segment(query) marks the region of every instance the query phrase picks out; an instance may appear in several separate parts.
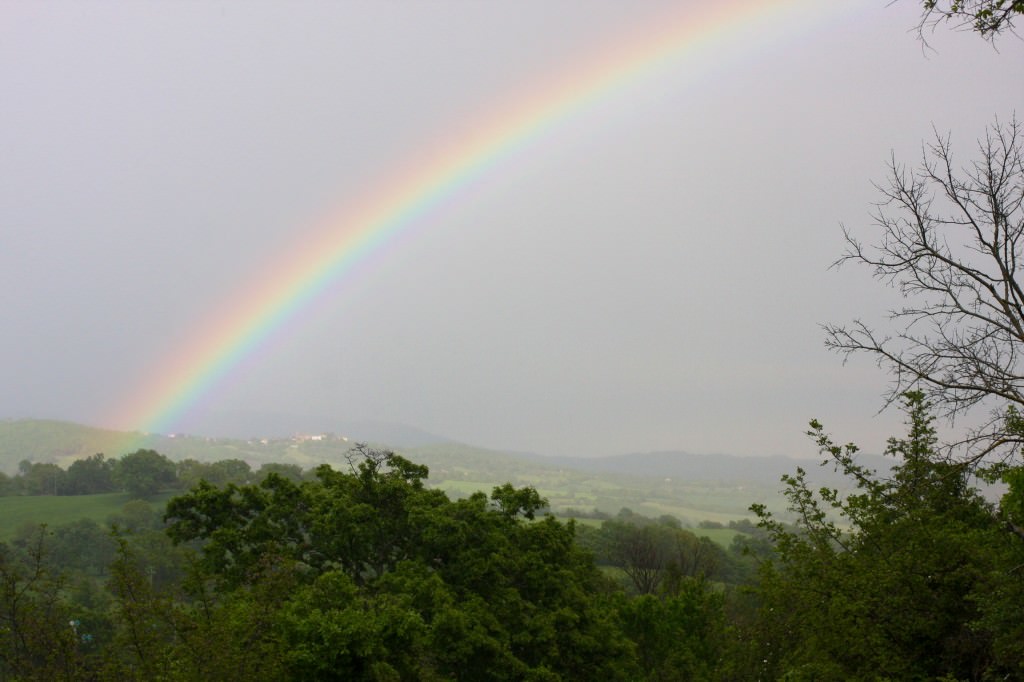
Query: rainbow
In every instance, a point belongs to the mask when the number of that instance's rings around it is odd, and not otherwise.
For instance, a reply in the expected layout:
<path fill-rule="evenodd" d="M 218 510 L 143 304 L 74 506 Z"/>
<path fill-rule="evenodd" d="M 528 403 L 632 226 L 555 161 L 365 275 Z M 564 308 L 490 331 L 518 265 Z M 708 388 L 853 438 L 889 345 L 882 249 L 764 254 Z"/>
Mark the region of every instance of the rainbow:
<path fill-rule="evenodd" d="M 213 388 L 226 379 L 241 363 L 255 354 L 279 330 L 344 277 L 351 277 L 368 257 L 413 229 L 440 206 L 466 192 L 472 183 L 597 103 L 671 69 L 687 85 L 696 77 L 713 76 L 717 68 L 849 13 L 852 3 L 816 0 L 742 0 L 733 2 L 693 3 L 611 46 L 605 45 L 575 67 L 566 68 L 559 77 L 532 87 L 527 94 L 514 97 L 456 143 L 426 157 L 427 161 L 398 173 L 358 206 L 335 212 L 302 235 L 303 248 L 270 273 L 262 272 L 242 294 L 171 356 L 160 361 L 141 389 L 133 393 L 106 423 L 136 432 L 166 433 Z"/>

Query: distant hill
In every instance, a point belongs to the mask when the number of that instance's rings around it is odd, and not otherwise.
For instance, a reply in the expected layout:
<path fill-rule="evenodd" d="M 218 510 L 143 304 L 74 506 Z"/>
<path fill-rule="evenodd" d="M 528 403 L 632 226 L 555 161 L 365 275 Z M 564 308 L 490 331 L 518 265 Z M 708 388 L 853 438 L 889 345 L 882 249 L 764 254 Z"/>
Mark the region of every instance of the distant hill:
<path fill-rule="evenodd" d="M 183 435 L 179 436 L 127 434 L 56 421 L 19 420 L 0 422 L 0 468 L 12 474 L 21 460 L 54 461 L 66 467 L 74 459 L 101 452 L 113 458 L 142 447 L 154 449 L 177 461 L 189 458 L 205 461 L 241 458 L 255 468 L 270 462 L 292 463 L 310 469 L 324 462 L 340 469 L 349 465 L 346 455 L 357 440 L 369 441 L 371 445 L 393 449 L 430 469 L 429 483 L 456 497 L 490 489 L 505 482 L 536 487 L 550 502 L 552 509 L 614 514 L 624 507 L 648 516 L 673 515 L 687 523 L 705 520 L 726 521 L 749 516 L 749 504 L 760 501 L 781 512 L 785 506 L 780 494 L 780 477 L 803 465 L 814 484 L 843 487 L 846 483 L 828 467 L 819 467 L 815 460 L 797 460 L 784 457 L 745 457 L 668 452 L 641 453 L 595 458 L 552 457 L 496 451 L 444 440 L 430 434 L 383 425 L 361 431 L 361 438 L 329 433 L 297 433 L 290 436 L 241 439 Z M 868 466 L 884 471 L 889 462 L 878 457 L 861 459 Z M 415 445 L 387 441 L 397 435 L 397 440 Z"/>
<path fill-rule="evenodd" d="M 20 461 L 27 460 L 38 462 L 55 462 L 63 464 L 98 453 L 112 453 L 125 441 L 125 434 L 115 431 L 96 428 L 54 420 L 22 420 L 0 420 L 0 470 L 10 474 L 16 472 Z"/>
<path fill-rule="evenodd" d="M 192 415 L 183 423 L 181 431 L 221 439 L 249 440 L 255 438 L 276 438 L 301 434 L 334 434 L 347 437 L 352 441 L 386 443 L 393 448 L 410 448 L 452 442 L 449 438 L 437 435 L 412 426 L 380 421 L 343 419 L 321 415 L 304 415 L 267 411 L 231 411 L 211 410 Z"/>
<path fill-rule="evenodd" d="M 741 456 L 722 454 L 695 454 L 682 451 L 659 451 L 590 458 L 527 456 L 536 461 L 542 461 L 548 464 L 594 473 L 681 479 L 691 481 L 732 483 L 738 485 L 762 485 L 767 481 L 777 483 L 782 475 L 792 473 L 799 465 L 812 474 L 814 479 L 832 485 L 841 484 L 844 480 L 830 467 L 819 467 L 820 459 L 797 459 L 779 455 L 769 456 Z M 879 472 L 887 471 L 893 463 L 891 459 L 875 455 L 861 454 L 857 461 Z"/>
<path fill-rule="evenodd" d="M 269 429 L 254 429 L 255 436 L 248 438 L 212 435 L 197 436 L 185 434 L 172 435 L 129 433 L 96 428 L 57 420 L 9 419 L 0 421 L 0 471 L 13 474 L 22 460 L 57 463 L 66 466 L 72 461 L 102 452 L 109 457 L 117 457 L 140 448 L 154 449 L 175 461 L 192 458 L 202 461 L 213 461 L 236 458 L 258 465 L 265 462 L 288 461 L 306 466 L 343 461 L 345 452 L 356 442 L 365 442 L 396 449 L 411 448 L 449 443 L 448 439 L 408 426 L 371 421 L 335 423 L 335 430 L 306 428 L 277 431 Z M 312 437 L 328 436 L 318 441 Z M 245 421 L 254 416 L 246 413 Z"/>

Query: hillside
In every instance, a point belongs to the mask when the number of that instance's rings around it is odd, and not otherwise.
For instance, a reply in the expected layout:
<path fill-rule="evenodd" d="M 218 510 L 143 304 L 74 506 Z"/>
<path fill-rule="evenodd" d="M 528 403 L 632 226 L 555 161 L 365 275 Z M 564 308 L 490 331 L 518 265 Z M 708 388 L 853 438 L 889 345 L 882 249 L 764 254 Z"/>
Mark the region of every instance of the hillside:
<path fill-rule="evenodd" d="M 107 454 L 117 452 L 127 435 L 116 431 L 100 429 L 62 421 L 21 419 L 0 421 L 0 471 L 9 474 L 16 472 L 20 461 L 55 462 L 64 465 L 76 459 L 87 457 L 100 452 Z"/>
<path fill-rule="evenodd" d="M 431 484 L 457 497 L 506 483 L 535 486 L 556 511 L 572 510 L 613 514 L 625 507 L 650 517 L 668 514 L 693 524 L 703 520 L 725 521 L 747 517 L 750 503 L 761 502 L 782 510 L 779 478 L 802 464 L 820 484 L 842 485 L 830 468 L 818 468 L 815 462 L 779 457 L 739 457 L 727 455 L 699 455 L 682 452 L 643 453 L 599 458 L 548 457 L 496 451 L 450 442 L 395 449 L 409 459 L 429 466 Z M 72 460 L 99 452 L 116 457 L 134 448 L 152 448 L 176 461 L 191 458 L 206 462 L 240 458 L 256 469 L 262 464 L 274 462 L 297 464 L 308 470 L 324 462 L 340 469 L 349 466 L 346 457 L 354 442 L 345 437 L 329 434 L 243 440 L 192 436 L 132 435 L 55 421 L 20 420 L 0 422 L 0 468 L 12 474 L 22 459 L 68 465 Z"/>

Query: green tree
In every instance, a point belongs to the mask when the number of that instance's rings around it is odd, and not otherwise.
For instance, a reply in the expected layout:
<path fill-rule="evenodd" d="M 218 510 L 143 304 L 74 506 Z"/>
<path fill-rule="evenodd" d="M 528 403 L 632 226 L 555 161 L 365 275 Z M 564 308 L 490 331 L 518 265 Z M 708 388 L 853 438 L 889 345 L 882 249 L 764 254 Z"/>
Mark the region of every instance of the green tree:
<path fill-rule="evenodd" d="M 653 594 L 659 589 L 672 557 L 674 530 L 661 525 L 651 524 L 640 526 L 625 522 L 609 520 L 602 524 L 603 539 L 606 544 L 605 554 L 613 565 L 621 569 L 629 579 L 637 594 Z"/>
<path fill-rule="evenodd" d="M 110 568 L 108 588 L 114 598 L 114 627 L 104 666 L 105 679 L 140 680 L 172 679 L 171 673 L 175 666 L 174 635 L 175 626 L 174 609 L 167 597 L 156 590 L 125 538 L 115 535 L 117 548 L 115 559 Z"/>
<path fill-rule="evenodd" d="M 103 574 L 114 559 L 115 545 L 108 533 L 100 524 L 91 519 L 85 518 L 54 527 L 49 540 L 49 556 L 55 566 L 67 571 L 74 570 L 96 575 Z"/>
<path fill-rule="evenodd" d="M 66 475 L 66 486 L 67 494 L 77 495 L 82 494 L 93 494 L 110 492 L 116 489 L 113 478 L 114 462 L 106 459 L 102 453 L 98 453 L 87 458 L 76 460 L 69 465 Z"/>
<path fill-rule="evenodd" d="M 239 459 L 224 459 L 208 465 L 204 477 L 207 481 L 215 485 L 223 485 L 229 483 L 244 485 L 251 482 L 253 476 L 251 468 L 247 462 Z"/>
<path fill-rule="evenodd" d="M 280 476 L 293 482 L 300 482 L 303 478 L 303 471 L 301 466 L 292 464 L 272 463 L 264 463 L 256 473 L 255 478 L 258 482 L 262 480 L 272 473 Z"/>
<path fill-rule="evenodd" d="M 113 514 L 107 519 L 107 526 L 116 527 L 121 531 L 134 534 L 155 530 L 161 530 L 164 526 L 161 514 L 154 506 L 144 500 L 136 499 L 124 504 L 119 513 Z"/>
<path fill-rule="evenodd" d="M 835 489 L 811 490 L 803 470 L 783 478 L 795 528 L 780 523 L 761 504 L 753 507 L 774 543 L 778 559 L 764 563 L 760 591 L 763 601 L 757 659 L 766 662 L 765 676 L 788 675 L 787 679 L 937 679 L 977 679 L 1020 674 L 1019 660 L 993 646 L 1001 634 L 986 614 L 997 601 L 995 577 L 1013 570 L 1012 556 L 1021 557 L 1015 539 L 1003 530 L 991 507 L 969 483 L 965 469 L 941 458 L 936 451 L 937 440 L 923 392 L 910 392 L 905 398 L 909 429 L 907 438 L 890 440 L 887 453 L 897 459 L 890 476 L 880 475 L 856 463 L 856 446 L 836 446 L 815 421 L 811 431 L 827 461 L 843 471 L 858 491 L 843 498 Z"/>
<path fill-rule="evenodd" d="M 133 453 L 125 455 L 118 461 L 115 472 L 116 479 L 128 493 L 137 498 L 144 498 L 151 497 L 161 491 L 174 486 L 177 482 L 175 465 L 167 457 L 152 450 L 141 449 Z"/>
<path fill-rule="evenodd" d="M 34 495 L 56 495 L 63 494 L 66 489 L 66 473 L 59 465 L 52 463 L 41 463 L 24 460 L 19 465 L 18 484 L 23 494 Z"/>
<path fill-rule="evenodd" d="M 17 490 L 15 481 L 4 472 L 0 472 L 0 496 L 14 494 Z"/>
<path fill-rule="evenodd" d="M 715 589 L 703 579 L 686 579 L 674 594 L 658 596 L 648 594 L 632 599 L 620 598 L 619 614 L 624 632 L 635 644 L 644 679 L 662 681 L 706 680 L 717 679 L 726 648 L 727 636 L 723 593 Z"/>
<path fill-rule="evenodd" d="M 46 527 L 38 527 L 21 556 L 9 546 L 0 542 L 0 679 L 23 680 L 67 680 L 84 679 L 85 662 L 74 625 L 75 615 L 65 598 L 66 584 L 61 575 L 52 569 L 45 552 Z"/>
<path fill-rule="evenodd" d="M 209 464 L 201 462 L 193 458 L 187 458 L 176 462 L 175 467 L 176 477 L 181 488 L 187 490 L 196 486 L 201 480 L 208 479 L 207 473 Z"/>
<path fill-rule="evenodd" d="M 212 639 L 230 650 L 231 632 L 250 633 L 237 638 L 284 662 L 287 675 L 301 678 L 386 679 L 633 679 L 632 649 L 616 625 L 614 609 L 601 604 L 605 582 L 589 555 L 575 543 L 575 527 L 534 513 L 547 505 L 534 490 L 503 486 L 456 501 L 424 485 L 428 470 L 393 453 L 360 447 L 353 453 L 347 473 L 320 466 L 315 480 L 296 483 L 271 473 L 258 485 L 216 487 L 206 482 L 167 504 L 168 533 L 178 542 L 202 542 L 195 602 L 210 605 L 200 612 Z M 266 626 L 253 633 L 238 619 L 224 616 L 236 608 L 247 613 L 248 595 L 268 594 L 260 603 Z M 213 584 L 212 594 L 200 586 Z"/>
<path fill-rule="evenodd" d="M 600 564 L 619 568 L 629 581 L 629 586 L 635 594 L 675 593 L 687 578 L 717 578 L 727 563 L 725 552 L 708 538 L 699 538 L 691 531 L 681 528 L 674 517 L 665 517 L 656 521 L 625 511 L 618 518 L 604 521 L 598 532 L 589 531 L 580 541 L 595 554 Z"/>

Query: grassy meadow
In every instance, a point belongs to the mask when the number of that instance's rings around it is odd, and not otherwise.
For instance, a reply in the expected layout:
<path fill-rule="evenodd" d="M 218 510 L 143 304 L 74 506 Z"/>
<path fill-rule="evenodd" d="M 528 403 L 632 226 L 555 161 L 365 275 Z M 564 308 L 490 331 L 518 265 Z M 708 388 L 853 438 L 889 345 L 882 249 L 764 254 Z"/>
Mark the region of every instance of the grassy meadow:
<path fill-rule="evenodd" d="M 42 524 L 53 527 L 87 518 L 102 524 L 121 511 L 124 505 L 133 499 L 126 493 L 109 493 L 105 494 L 70 496 L 53 496 L 49 495 L 29 496 L 0 496 L 0 541 L 9 541 L 14 537 L 19 528 L 29 524 L 35 525 Z M 173 494 L 167 493 L 146 501 L 155 507 L 161 508 Z"/>

